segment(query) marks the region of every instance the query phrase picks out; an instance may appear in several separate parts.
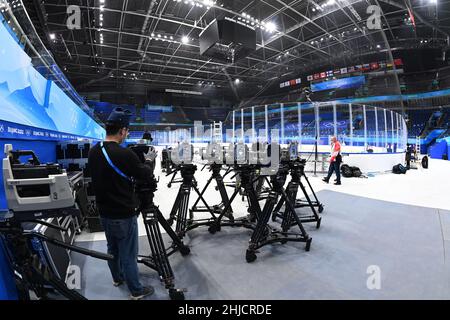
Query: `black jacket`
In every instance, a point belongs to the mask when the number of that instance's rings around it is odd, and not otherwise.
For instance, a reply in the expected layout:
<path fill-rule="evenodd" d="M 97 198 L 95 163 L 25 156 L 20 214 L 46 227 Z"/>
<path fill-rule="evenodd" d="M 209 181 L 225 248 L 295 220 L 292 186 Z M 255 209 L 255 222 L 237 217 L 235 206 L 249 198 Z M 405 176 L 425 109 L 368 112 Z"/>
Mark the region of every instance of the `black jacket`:
<path fill-rule="evenodd" d="M 88 162 L 92 177 L 92 184 L 96 199 L 97 207 L 101 216 L 106 218 L 115 219 L 120 219 L 129 218 L 136 214 L 137 200 L 134 190 L 133 183 L 120 175 L 110 166 L 101 150 L 100 142 L 89 151 Z M 129 149 L 121 147 L 117 142 L 104 142 L 104 146 L 113 164 L 129 177 L 145 181 L 152 182 L 153 172 L 141 162 L 136 154 Z"/>

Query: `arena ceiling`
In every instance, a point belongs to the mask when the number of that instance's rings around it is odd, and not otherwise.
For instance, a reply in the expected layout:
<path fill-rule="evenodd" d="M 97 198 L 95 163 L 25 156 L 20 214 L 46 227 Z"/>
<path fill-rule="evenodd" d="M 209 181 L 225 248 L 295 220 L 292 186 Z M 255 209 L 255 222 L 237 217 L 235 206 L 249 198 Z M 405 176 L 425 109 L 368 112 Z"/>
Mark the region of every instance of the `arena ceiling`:
<path fill-rule="evenodd" d="M 128 88 L 196 90 L 200 87 L 212 87 L 229 91 L 238 85 L 261 90 L 283 77 L 305 73 L 321 65 L 336 65 L 364 60 L 364 56 L 376 52 L 385 53 L 402 48 L 449 48 L 450 34 L 450 0 L 258 0 L 249 1 L 233 0 L 79 0 L 24 0 L 24 5 L 59 65 L 79 92 L 106 92 Z M 233 63 L 217 60 L 199 55 L 199 35 L 211 21 L 225 17 L 231 18 L 255 28 L 257 35 L 257 50 L 247 57 Z M 81 14 L 81 29 L 68 29 L 67 24 L 67 8 L 71 5 L 79 6 Z M 375 29 L 367 23 L 371 15 L 367 10 L 372 4 L 381 8 L 381 29 Z"/>

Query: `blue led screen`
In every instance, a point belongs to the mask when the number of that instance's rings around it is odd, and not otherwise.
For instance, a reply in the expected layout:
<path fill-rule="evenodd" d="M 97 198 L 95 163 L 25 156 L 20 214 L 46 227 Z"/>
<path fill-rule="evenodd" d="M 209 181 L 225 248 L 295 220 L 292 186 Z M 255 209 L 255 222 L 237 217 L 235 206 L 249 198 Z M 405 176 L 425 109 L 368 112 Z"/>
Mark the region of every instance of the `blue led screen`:
<path fill-rule="evenodd" d="M 11 35 L 4 24 L 0 22 L 0 120 L 11 122 L 31 127 L 83 137 L 101 139 L 104 135 L 104 129 L 71 100 L 67 94 L 52 81 L 46 79 L 33 67 L 31 59 Z"/>
<path fill-rule="evenodd" d="M 333 80 L 316 83 L 311 84 L 311 90 L 314 92 L 335 89 L 346 89 L 351 88 L 358 87 L 364 84 L 365 82 L 365 77 L 363 76 L 359 76 L 355 77 L 343 78 L 341 79 Z"/>

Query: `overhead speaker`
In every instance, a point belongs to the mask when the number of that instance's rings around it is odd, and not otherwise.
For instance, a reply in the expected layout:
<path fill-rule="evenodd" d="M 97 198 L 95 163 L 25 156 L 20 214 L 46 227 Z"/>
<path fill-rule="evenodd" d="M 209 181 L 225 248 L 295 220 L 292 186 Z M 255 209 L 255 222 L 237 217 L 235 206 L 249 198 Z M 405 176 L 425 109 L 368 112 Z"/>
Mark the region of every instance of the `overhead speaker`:
<path fill-rule="evenodd" d="M 225 18 L 221 20 L 213 20 L 202 32 L 199 39 L 200 45 L 200 55 L 211 57 L 224 61 L 234 63 L 234 62 L 246 57 L 256 50 L 256 33 L 255 29 L 242 23 L 229 18 Z"/>

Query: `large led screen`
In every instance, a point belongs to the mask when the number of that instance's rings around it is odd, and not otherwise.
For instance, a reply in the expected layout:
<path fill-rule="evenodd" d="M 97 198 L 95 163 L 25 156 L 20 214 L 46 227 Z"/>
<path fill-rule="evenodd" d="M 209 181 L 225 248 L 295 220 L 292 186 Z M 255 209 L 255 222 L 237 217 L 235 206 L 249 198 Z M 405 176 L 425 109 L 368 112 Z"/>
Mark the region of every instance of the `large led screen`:
<path fill-rule="evenodd" d="M 318 83 L 311 84 L 311 90 L 314 92 L 326 90 L 337 89 L 346 89 L 351 88 L 358 87 L 364 84 L 365 82 L 365 77 L 363 76 L 357 76 L 355 77 L 343 78 L 341 79 L 326 81 Z"/>
<path fill-rule="evenodd" d="M 58 132 L 80 137 L 86 137 L 100 139 L 104 136 L 104 129 L 89 116 L 60 89 L 53 81 L 45 79 L 33 66 L 30 58 L 11 35 L 0 21 L 0 120 L 49 131 L 53 133 Z M 0 136 L 8 132 L 2 123 L 0 127 Z"/>

